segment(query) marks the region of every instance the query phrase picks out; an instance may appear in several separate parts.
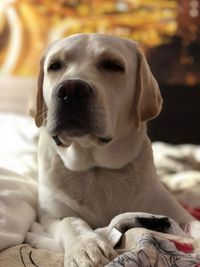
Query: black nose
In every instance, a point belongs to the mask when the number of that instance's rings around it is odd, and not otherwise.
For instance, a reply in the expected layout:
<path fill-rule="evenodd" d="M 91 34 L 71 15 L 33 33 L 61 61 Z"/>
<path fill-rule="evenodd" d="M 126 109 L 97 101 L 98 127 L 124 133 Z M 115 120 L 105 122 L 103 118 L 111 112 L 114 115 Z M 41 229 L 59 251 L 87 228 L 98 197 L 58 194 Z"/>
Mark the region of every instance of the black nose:
<path fill-rule="evenodd" d="M 57 98 L 67 101 L 79 99 L 84 98 L 86 98 L 90 96 L 92 92 L 92 90 L 89 84 L 84 81 L 80 80 L 77 80 L 73 79 L 75 80 L 67 80 L 63 82 L 56 88 L 56 92 L 55 93 Z"/>

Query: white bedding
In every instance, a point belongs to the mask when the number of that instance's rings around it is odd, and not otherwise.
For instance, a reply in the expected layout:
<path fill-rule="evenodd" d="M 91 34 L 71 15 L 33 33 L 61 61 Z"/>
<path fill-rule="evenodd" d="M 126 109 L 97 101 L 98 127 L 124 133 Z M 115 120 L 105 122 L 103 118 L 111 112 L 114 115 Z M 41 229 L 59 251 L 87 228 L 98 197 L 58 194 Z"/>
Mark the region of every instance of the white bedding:
<path fill-rule="evenodd" d="M 37 187 L 36 179 L 37 181 L 37 148 L 38 130 L 33 123 L 33 119 L 27 116 L 19 115 L 12 113 L 0 113 L 0 191 L 0 250 L 12 246 L 22 243 L 24 240 L 25 234 L 29 229 L 31 224 L 36 217 Z"/>
<path fill-rule="evenodd" d="M 188 206 L 193 208 L 200 207 L 200 146 L 198 145 L 185 144 L 181 145 L 172 145 L 159 142 L 155 142 L 153 145 L 154 158 L 158 173 L 162 181 L 171 192 L 175 196 L 177 200 L 185 206 Z"/>
<path fill-rule="evenodd" d="M 29 177 L 33 179 L 37 179 L 37 148 L 38 130 L 35 125 L 33 119 L 29 116 L 22 115 L 13 113 L 5 113 L 1 112 L 0 115 L 0 166 L 18 173 Z"/>

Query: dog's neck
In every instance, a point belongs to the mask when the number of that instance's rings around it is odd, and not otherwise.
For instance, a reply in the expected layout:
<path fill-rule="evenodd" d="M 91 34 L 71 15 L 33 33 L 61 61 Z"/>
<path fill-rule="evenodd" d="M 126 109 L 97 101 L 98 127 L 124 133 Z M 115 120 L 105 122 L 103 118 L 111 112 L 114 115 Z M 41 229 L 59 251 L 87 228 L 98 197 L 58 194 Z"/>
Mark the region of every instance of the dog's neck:
<path fill-rule="evenodd" d="M 134 160 L 138 155 L 144 143 L 149 142 L 146 133 L 146 124 L 142 124 L 138 129 L 133 131 L 131 128 L 124 136 L 115 139 L 109 144 L 102 146 L 91 146 L 86 147 L 82 146 L 79 142 L 73 141 L 70 146 L 66 148 L 55 146 L 55 148 L 63 161 L 66 168 L 72 171 L 85 171 L 95 167 L 98 167 L 112 169 L 120 169 L 124 167 L 128 164 L 134 161 Z"/>

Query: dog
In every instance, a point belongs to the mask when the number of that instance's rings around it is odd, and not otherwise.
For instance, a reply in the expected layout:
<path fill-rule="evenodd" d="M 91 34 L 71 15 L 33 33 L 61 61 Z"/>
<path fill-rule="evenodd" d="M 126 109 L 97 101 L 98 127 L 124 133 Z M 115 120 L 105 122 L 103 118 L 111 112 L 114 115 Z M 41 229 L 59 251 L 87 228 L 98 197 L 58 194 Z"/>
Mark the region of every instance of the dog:
<path fill-rule="evenodd" d="M 35 122 L 40 131 L 38 158 L 39 164 L 39 191 L 38 198 L 39 220 L 48 234 L 44 237 L 31 233 L 27 236 L 28 242 L 37 247 L 43 247 L 55 250 L 63 250 L 65 254 L 65 267 L 77 267 L 104 266 L 116 256 L 110 237 L 113 228 L 122 231 L 125 226 L 131 227 L 140 226 L 149 213 L 154 214 L 153 219 L 164 219 L 168 228 L 173 228 L 173 219 L 180 227 L 180 234 L 190 230 L 190 235 L 196 235 L 199 225 L 176 201 L 159 181 L 154 165 L 151 144 L 146 131 L 146 122 L 159 115 L 162 107 L 162 99 L 157 82 L 151 72 L 145 57 L 134 41 L 102 34 L 77 34 L 57 41 L 49 46 L 42 57 L 38 82 L 37 101 L 35 117 Z M 165 220 L 166 215 L 172 219 L 169 223 Z M 39 228 L 33 231 L 41 233 Z"/>

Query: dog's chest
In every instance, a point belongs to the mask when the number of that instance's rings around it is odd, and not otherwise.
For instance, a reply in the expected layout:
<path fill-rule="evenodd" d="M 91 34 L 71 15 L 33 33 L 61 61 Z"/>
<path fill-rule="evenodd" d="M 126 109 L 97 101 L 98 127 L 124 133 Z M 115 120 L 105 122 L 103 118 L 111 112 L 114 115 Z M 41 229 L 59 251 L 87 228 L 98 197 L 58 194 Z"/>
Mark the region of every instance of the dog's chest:
<path fill-rule="evenodd" d="M 78 173 L 67 171 L 63 174 L 58 175 L 59 178 L 52 181 L 52 183 L 49 187 L 53 192 L 48 204 L 57 212 L 59 217 L 73 216 L 77 214 L 80 218 L 81 217 L 94 227 L 106 226 L 114 216 L 126 211 L 137 210 L 139 198 L 137 196 L 140 186 L 139 177 L 133 175 L 134 171 L 132 170 L 132 166 L 128 166 L 122 170 L 110 170 L 97 168 L 91 171 Z M 137 202 L 134 200 L 137 199 Z"/>

